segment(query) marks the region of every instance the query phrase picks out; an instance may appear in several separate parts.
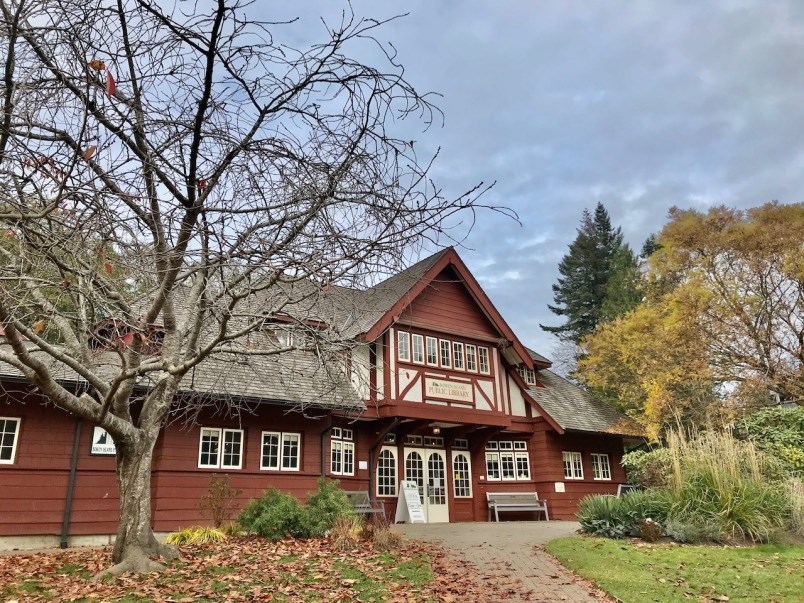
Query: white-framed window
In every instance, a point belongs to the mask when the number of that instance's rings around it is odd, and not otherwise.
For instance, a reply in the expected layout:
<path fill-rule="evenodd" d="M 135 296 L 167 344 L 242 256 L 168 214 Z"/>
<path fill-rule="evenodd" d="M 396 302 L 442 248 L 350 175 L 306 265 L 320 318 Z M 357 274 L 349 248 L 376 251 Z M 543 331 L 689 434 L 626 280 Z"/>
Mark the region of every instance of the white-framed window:
<path fill-rule="evenodd" d="M 457 498 L 471 498 L 472 494 L 471 487 L 471 466 L 468 453 L 464 452 L 453 452 L 454 496 Z"/>
<path fill-rule="evenodd" d="M 469 449 L 469 443 L 468 439 L 462 438 L 455 438 L 452 444 L 452 448 L 463 449 Z"/>
<path fill-rule="evenodd" d="M 405 444 L 411 445 L 415 445 L 419 446 L 423 445 L 423 437 L 420 435 L 407 435 L 405 440 Z"/>
<path fill-rule="evenodd" d="M 440 447 L 444 446 L 444 437 L 428 436 L 423 436 L 423 445 L 427 446 Z"/>
<path fill-rule="evenodd" d="M 439 360 L 438 340 L 434 337 L 426 337 L 426 361 L 428 365 L 434 366 L 438 366 Z"/>
<path fill-rule="evenodd" d="M 397 495 L 397 466 L 396 449 L 388 447 L 383 447 L 379 453 L 377 473 L 377 496 L 384 497 L 390 496 L 393 497 Z"/>
<path fill-rule="evenodd" d="M 412 362 L 420 364 L 424 364 L 425 360 L 424 343 L 424 336 L 417 334 L 412 334 Z"/>
<path fill-rule="evenodd" d="M 502 440 L 503 441 L 491 441 L 486 444 L 486 479 L 492 481 L 507 481 L 530 480 L 529 456 L 527 450 L 527 442 Z"/>
<path fill-rule="evenodd" d="M 401 361 L 410 361 L 410 334 L 406 332 L 397 332 L 398 352 L 398 359 Z"/>
<path fill-rule="evenodd" d="M 15 461 L 18 436 L 20 425 L 20 419 L 11 417 L 0 417 L 0 464 L 13 464 Z"/>
<path fill-rule="evenodd" d="M 301 446 L 301 434 L 297 433 L 264 431 L 262 433 L 261 456 L 260 468 L 264 470 L 287 471 L 299 471 L 300 467 Z"/>
<path fill-rule="evenodd" d="M 477 372 L 477 363 L 476 346 L 471 344 L 466 344 L 466 370 L 473 372 Z"/>
<path fill-rule="evenodd" d="M 243 434 L 243 430 L 216 428 L 201 428 L 200 435 L 198 468 L 215 468 L 238 469 L 242 468 Z"/>
<path fill-rule="evenodd" d="M 591 456 L 593 475 L 593 480 L 611 480 L 611 474 L 609 458 L 608 454 L 593 453 Z"/>
<path fill-rule="evenodd" d="M 449 340 L 443 340 L 443 339 L 439 341 L 440 347 L 440 366 L 443 368 L 451 368 L 452 364 L 451 343 Z"/>
<path fill-rule="evenodd" d="M 464 348 L 463 343 L 457 342 L 453 342 L 453 365 L 454 369 L 459 370 L 464 370 Z"/>
<path fill-rule="evenodd" d="M 562 455 L 565 479 L 583 479 L 583 474 L 582 457 L 580 452 L 571 452 L 563 451 Z"/>
<path fill-rule="evenodd" d="M 517 370 L 525 382 L 529 385 L 536 385 L 536 377 L 535 370 L 520 366 Z"/>
<path fill-rule="evenodd" d="M 479 372 L 483 374 L 490 374 L 489 350 L 485 347 L 478 347 Z"/>
<path fill-rule="evenodd" d="M 333 428 L 331 438 L 331 473 L 334 475 L 354 475 L 355 445 L 353 441 L 353 431 L 349 429 Z"/>

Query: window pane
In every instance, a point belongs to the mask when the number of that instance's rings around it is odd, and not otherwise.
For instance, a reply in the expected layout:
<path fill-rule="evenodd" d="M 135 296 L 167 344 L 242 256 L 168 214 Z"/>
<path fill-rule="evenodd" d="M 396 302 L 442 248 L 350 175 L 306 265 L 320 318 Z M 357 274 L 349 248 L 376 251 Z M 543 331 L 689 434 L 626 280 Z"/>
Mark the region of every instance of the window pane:
<path fill-rule="evenodd" d="M 282 469 L 295 470 L 299 468 L 299 452 L 300 434 L 283 434 L 282 463 Z"/>
<path fill-rule="evenodd" d="M 224 430 L 223 435 L 224 445 L 223 456 L 221 466 L 231 468 L 239 468 L 241 463 L 242 441 L 242 431 L 236 430 Z"/>
<path fill-rule="evenodd" d="M 413 354 L 412 361 L 418 363 L 424 363 L 424 339 L 422 335 L 418 335 L 414 334 L 412 337 L 413 345 Z"/>
<path fill-rule="evenodd" d="M 529 458 L 527 452 L 516 452 L 516 465 L 517 479 L 522 480 L 526 480 L 530 479 L 529 462 Z"/>
<path fill-rule="evenodd" d="M 399 360 L 403 360 L 407 361 L 410 360 L 410 337 L 409 333 L 404 332 L 400 332 L 397 334 L 398 342 L 398 356 Z"/>
<path fill-rule="evenodd" d="M 454 368 L 458 370 L 463 370 L 464 368 L 463 343 L 453 342 L 453 358 Z"/>
<path fill-rule="evenodd" d="M 354 475 L 354 443 L 344 443 L 343 448 L 343 474 L 348 475 Z"/>
<path fill-rule="evenodd" d="M 500 480 L 500 468 L 499 453 L 486 453 L 486 471 L 488 480 Z"/>
<path fill-rule="evenodd" d="M 484 347 L 478 348 L 479 362 L 479 369 L 481 373 L 487 374 L 490 372 L 489 359 L 489 354 L 488 349 Z"/>
<path fill-rule="evenodd" d="M 450 341 L 446 340 L 440 340 L 441 360 L 441 366 L 445 368 L 451 368 L 451 345 Z"/>
<path fill-rule="evenodd" d="M 477 371 L 476 356 L 476 346 L 468 344 L 466 346 L 466 366 L 467 370 L 472 371 Z"/>
<path fill-rule="evenodd" d="M 220 438 L 220 430 L 216 429 L 210 429 L 206 428 L 201 430 L 201 440 L 199 460 L 199 465 L 209 467 L 218 467 L 219 463 L 218 459 Z"/>
<path fill-rule="evenodd" d="M 438 342 L 436 338 L 432 337 L 427 337 L 426 342 L 427 364 L 432 365 L 438 365 Z"/>
<path fill-rule="evenodd" d="M 503 480 L 511 480 L 516 479 L 515 465 L 514 460 L 514 454 L 509 452 L 504 453 L 500 453 L 501 471 Z"/>
<path fill-rule="evenodd" d="M 16 436 L 19 424 L 19 420 L 15 419 L 0 419 L 0 462 L 11 464 L 13 459 Z"/>
<path fill-rule="evenodd" d="M 396 457 L 394 452 L 389 449 L 383 449 L 380 453 L 378 463 L 377 492 L 378 496 L 396 496 L 397 472 Z"/>
<path fill-rule="evenodd" d="M 342 474 L 342 442 L 338 441 L 331 441 L 331 472 L 335 474 Z"/>
<path fill-rule="evenodd" d="M 261 467 L 263 469 L 279 469 L 279 441 L 280 437 L 279 433 L 263 433 Z"/>
<path fill-rule="evenodd" d="M 467 455 L 462 453 L 455 455 L 453 460 L 454 482 L 454 493 L 456 497 L 471 497 L 470 481 L 471 477 Z"/>

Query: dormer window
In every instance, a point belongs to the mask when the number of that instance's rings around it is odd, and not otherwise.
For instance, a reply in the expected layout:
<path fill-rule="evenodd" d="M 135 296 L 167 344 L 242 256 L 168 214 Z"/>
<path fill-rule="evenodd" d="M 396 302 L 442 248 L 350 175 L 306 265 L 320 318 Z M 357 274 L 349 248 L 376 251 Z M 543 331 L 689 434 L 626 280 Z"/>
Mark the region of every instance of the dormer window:
<path fill-rule="evenodd" d="M 517 369 L 520 375 L 523 379 L 528 385 L 537 385 L 535 370 L 527 368 L 523 366 L 519 366 Z"/>

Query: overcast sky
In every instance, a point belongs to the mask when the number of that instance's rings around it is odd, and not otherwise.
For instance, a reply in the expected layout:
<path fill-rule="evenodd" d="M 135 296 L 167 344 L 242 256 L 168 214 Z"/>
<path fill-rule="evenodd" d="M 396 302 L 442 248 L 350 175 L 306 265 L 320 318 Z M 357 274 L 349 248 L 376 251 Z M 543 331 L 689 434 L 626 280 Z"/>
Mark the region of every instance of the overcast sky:
<path fill-rule="evenodd" d="M 485 201 L 507 206 L 518 212 L 522 225 L 496 215 L 484 214 L 459 252 L 520 339 L 550 357 L 556 342 L 539 328 L 539 323 L 556 324 L 557 320 L 547 309 L 559 261 L 575 236 L 582 210 L 602 201 L 636 250 L 650 233 L 660 229 L 671 205 L 703 209 L 720 204 L 746 208 L 776 199 L 783 202 L 801 202 L 804 182 L 804 2 L 746 1 L 698 2 L 609 2 L 525 0 L 383 1 L 353 1 L 356 14 L 380 19 L 408 11 L 411 15 L 388 26 L 380 36 L 396 45 L 410 81 L 420 89 L 441 92 L 446 124 L 416 138 L 421 149 L 442 148 L 434 176 L 447 194 L 457 194 L 479 181 L 498 182 Z M 299 41 L 314 40 L 323 30 L 318 17 L 333 18 L 343 5 L 334 0 L 256 4 L 265 18 L 300 16 L 291 34 Z"/>

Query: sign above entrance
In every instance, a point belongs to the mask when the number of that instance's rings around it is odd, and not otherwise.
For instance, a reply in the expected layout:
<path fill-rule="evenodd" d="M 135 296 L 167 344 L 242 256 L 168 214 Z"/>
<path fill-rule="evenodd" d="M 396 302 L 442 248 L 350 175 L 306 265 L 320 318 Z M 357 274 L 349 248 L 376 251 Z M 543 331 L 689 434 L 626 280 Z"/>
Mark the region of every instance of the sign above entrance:
<path fill-rule="evenodd" d="M 425 378 L 425 396 L 429 398 L 437 398 L 462 402 L 467 402 L 471 403 L 473 400 L 471 383 L 459 382 L 433 378 Z"/>
<path fill-rule="evenodd" d="M 400 482 L 400 486 L 395 518 L 395 523 L 425 523 L 427 522 L 416 482 L 404 480 Z"/>

